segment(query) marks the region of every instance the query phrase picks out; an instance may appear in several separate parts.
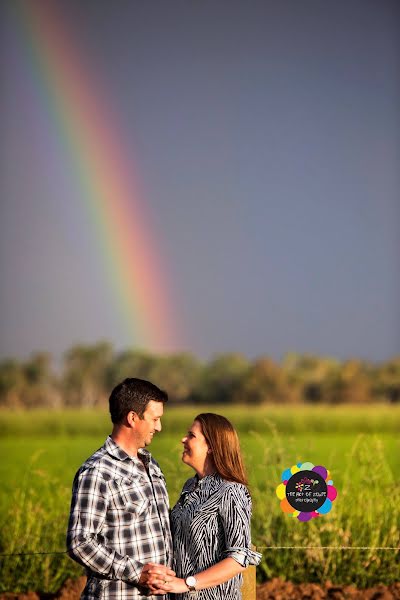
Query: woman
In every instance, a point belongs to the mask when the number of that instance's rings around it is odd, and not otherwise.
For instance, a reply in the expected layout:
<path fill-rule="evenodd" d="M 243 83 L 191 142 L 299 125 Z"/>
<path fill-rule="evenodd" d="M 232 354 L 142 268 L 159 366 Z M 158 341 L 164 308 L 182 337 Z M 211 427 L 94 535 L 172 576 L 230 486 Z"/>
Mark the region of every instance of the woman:
<path fill-rule="evenodd" d="M 196 417 L 186 436 L 182 439 L 183 447 L 182 461 L 196 471 L 196 475 L 185 483 L 180 498 L 171 513 L 171 525 L 174 549 L 174 570 L 177 575 L 160 588 L 175 594 L 176 599 L 185 600 L 193 597 L 193 591 L 199 600 L 219 599 L 230 600 L 240 600 L 241 572 L 250 564 L 260 563 L 261 555 L 250 550 L 250 528 L 251 502 L 237 434 L 232 425 L 225 417 L 211 413 L 203 413 Z"/>

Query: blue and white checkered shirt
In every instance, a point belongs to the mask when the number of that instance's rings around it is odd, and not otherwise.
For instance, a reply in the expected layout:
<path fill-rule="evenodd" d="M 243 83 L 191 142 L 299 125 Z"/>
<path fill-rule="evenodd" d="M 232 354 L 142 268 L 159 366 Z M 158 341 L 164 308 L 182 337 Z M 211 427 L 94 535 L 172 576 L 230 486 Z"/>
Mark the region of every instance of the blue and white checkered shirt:
<path fill-rule="evenodd" d="M 145 449 L 138 450 L 140 458 L 131 457 L 108 436 L 104 445 L 84 463 L 75 476 L 67 538 L 67 546 L 70 556 L 86 568 L 88 580 L 81 598 L 87 600 L 111 599 L 126 600 L 135 600 L 143 598 L 160 598 L 160 596 L 149 595 L 137 585 L 144 564 L 151 562 L 170 566 L 172 561 L 172 544 L 169 521 L 169 504 L 165 480 L 158 464 Z"/>

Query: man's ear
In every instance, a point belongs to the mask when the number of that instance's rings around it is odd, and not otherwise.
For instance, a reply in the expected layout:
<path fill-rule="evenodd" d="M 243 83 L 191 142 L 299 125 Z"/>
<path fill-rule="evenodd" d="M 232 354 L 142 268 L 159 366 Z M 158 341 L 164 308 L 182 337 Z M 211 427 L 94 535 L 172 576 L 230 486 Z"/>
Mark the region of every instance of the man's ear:
<path fill-rule="evenodd" d="M 139 420 L 139 417 L 136 412 L 132 411 L 131 411 L 127 414 L 126 418 L 128 425 L 132 427 L 135 423 L 135 422 Z"/>

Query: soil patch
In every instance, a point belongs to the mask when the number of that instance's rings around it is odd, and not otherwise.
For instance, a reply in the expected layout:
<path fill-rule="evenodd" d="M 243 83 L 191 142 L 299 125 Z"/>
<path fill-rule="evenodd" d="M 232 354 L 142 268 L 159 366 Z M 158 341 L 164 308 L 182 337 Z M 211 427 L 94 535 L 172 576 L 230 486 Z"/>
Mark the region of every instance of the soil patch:
<path fill-rule="evenodd" d="M 400 581 L 389 586 L 379 585 L 372 588 L 361 590 L 351 586 L 342 586 L 334 585 L 328 582 L 323 585 L 313 584 L 294 584 L 276 578 L 257 586 L 257 593 L 256 600 L 372 600 L 400 600 Z M 67 580 L 57 594 L 38 594 L 34 592 L 30 592 L 23 594 L 8 593 L 0 595 L 0 600 L 78 600 L 85 584 L 86 578 L 82 577 L 77 580 Z"/>
<path fill-rule="evenodd" d="M 324 600 L 322 599 L 334 600 L 400 600 L 400 582 L 388 586 L 382 585 L 378 585 L 372 588 L 361 590 L 351 586 L 334 585 L 328 582 L 323 585 L 314 584 L 309 583 L 295 584 L 276 578 L 263 584 L 257 586 L 257 600 Z"/>
<path fill-rule="evenodd" d="M 86 577 L 83 576 L 75 580 L 68 579 L 57 593 L 53 594 L 39 594 L 35 592 L 28 592 L 24 594 L 7 593 L 0 595 L 0 600 L 79 600 L 81 593 L 82 592 L 86 582 Z"/>

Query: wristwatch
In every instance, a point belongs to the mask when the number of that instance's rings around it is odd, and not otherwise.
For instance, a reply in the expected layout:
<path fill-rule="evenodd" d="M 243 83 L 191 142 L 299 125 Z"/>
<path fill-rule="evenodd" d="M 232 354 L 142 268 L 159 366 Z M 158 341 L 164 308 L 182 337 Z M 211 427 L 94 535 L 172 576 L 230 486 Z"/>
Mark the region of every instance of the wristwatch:
<path fill-rule="evenodd" d="M 190 576 L 185 579 L 185 583 L 190 591 L 192 592 L 196 591 L 197 580 L 194 576 Z"/>

